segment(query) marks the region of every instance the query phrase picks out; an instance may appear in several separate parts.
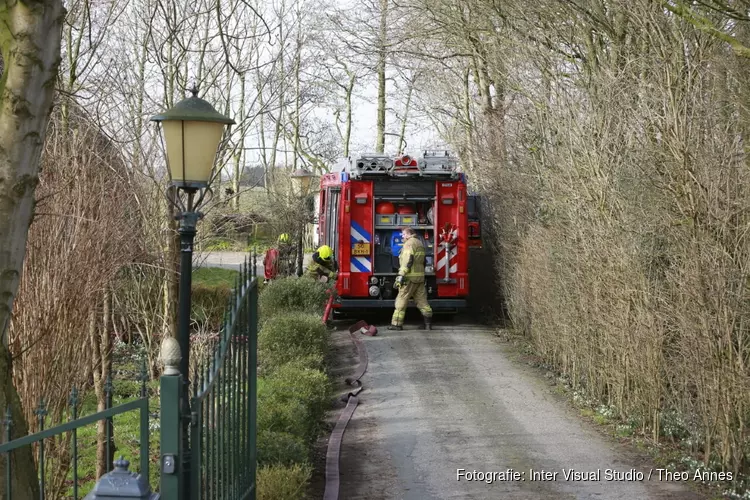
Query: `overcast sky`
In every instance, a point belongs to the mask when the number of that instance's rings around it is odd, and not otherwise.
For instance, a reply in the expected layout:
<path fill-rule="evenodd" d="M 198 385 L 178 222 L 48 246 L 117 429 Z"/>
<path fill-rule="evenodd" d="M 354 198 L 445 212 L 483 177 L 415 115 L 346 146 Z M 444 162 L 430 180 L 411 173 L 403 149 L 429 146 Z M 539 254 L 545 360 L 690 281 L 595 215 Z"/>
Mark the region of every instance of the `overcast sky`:
<path fill-rule="evenodd" d="M 377 94 L 377 82 L 370 82 L 363 93 L 370 98 L 372 102 L 358 97 L 354 103 L 354 110 L 353 114 L 355 118 L 353 125 L 352 148 L 354 153 L 362 149 L 371 151 L 375 150 L 377 114 L 376 98 Z M 406 138 L 408 151 L 415 153 L 424 149 L 440 148 L 440 140 L 430 123 L 422 124 L 415 124 L 411 119 L 407 125 Z M 386 118 L 386 132 L 400 133 L 400 124 L 393 113 L 389 113 Z M 398 148 L 398 137 L 386 135 L 386 150 L 395 153 Z"/>

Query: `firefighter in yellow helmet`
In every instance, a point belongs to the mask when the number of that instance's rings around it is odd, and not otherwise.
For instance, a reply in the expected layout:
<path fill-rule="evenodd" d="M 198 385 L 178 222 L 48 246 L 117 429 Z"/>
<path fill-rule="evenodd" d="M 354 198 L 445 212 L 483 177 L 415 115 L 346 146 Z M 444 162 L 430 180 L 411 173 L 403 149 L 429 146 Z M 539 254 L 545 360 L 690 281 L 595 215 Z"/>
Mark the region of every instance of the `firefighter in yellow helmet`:
<path fill-rule="evenodd" d="M 395 309 L 388 330 L 403 330 L 405 314 L 409 299 L 414 300 L 424 319 L 424 329 L 431 330 L 432 310 L 427 300 L 425 280 L 425 251 L 423 243 L 416 235 L 413 229 L 405 226 L 402 230 L 403 244 L 399 256 L 399 271 L 394 285 L 399 291 L 395 301 Z"/>
<path fill-rule="evenodd" d="M 310 277 L 317 280 L 323 277 L 326 277 L 331 280 L 335 280 L 337 276 L 336 268 L 331 247 L 327 245 L 322 245 L 312 256 L 312 260 L 306 270 L 306 276 Z"/>
<path fill-rule="evenodd" d="M 285 233 L 278 236 L 277 246 L 269 248 L 264 257 L 264 283 L 277 278 L 291 275 L 291 260 L 293 256 L 290 256 L 293 247 L 289 243 L 289 235 Z"/>
<path fill-rule="evenodd" d="M 279 235 L 277 244 L 279 253 L 278 256 L 278 275 L 281 277 L 291 276 L 294 272 L 295 249 L 289 234 L 283 233 Z"/>

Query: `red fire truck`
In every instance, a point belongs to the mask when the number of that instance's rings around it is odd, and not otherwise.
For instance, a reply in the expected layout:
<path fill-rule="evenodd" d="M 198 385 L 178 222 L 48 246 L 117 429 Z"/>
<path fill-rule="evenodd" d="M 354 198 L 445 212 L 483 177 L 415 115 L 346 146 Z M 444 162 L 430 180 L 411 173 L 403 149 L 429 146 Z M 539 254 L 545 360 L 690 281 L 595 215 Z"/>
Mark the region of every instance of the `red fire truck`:
<path fill-rule="evenodd" d="M 465 175 L 459 171 L 457 158 L 446 152 L 425 151 L 421 157 L 368 154 L 342 161 L 321 178 L 318 206 L 318 244 L 332 247 L 338 267 L 337 298 L 333 305 L 335 312 L 357 309 L 392 308 L 397 291 L 392 287 L 398 270 L 398 256 L 402 245 L 400 227 L 409 226 L 415 229 L 426 250 L 426 284 L 429 301 L 434 310 L 454 312 L 465 307 L 469 290 L 469 248 L 482 246 L 477 200 L 468 194 Z"/>

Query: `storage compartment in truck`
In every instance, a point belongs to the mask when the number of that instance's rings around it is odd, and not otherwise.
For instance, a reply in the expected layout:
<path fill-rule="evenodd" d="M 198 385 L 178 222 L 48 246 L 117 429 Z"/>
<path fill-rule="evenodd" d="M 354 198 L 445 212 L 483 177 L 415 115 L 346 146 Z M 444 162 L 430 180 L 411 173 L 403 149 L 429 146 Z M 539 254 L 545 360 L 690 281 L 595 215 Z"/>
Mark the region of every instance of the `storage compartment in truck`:
<path fill-rule="evenodd" d="M 389 201 L 376 199 L 375 227 L 374 274 L 390 274 L 397 273 L 399 264 L 398 255 L 403 244 L 400 228 L 406 226 L 413 227 L 425 247 L 425 269 L 427 275 L 433 273 L 434 259 L 434 227 L 432 215 L 433 211 L 433 200 L 417 201 Z"/>

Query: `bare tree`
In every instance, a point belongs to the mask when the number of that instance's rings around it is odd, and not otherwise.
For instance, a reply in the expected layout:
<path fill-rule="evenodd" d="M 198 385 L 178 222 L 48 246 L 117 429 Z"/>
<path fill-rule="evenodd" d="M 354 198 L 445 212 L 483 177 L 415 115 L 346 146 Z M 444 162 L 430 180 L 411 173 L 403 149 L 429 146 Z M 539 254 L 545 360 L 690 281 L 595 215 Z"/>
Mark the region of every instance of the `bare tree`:
<path fill-rule="evenodd" d="M 347 50 L 347 44 L 336 27 L 335 23 L 331 23 L 327 17 L 321 16 L 314 21 L 316 28 L 316 34 L 312 41 L 315 46 L 315 51 L 324 63 L 325 71 L 318 83 L 326 95 L 326 104 L 332 108 L 337 132 L 341 141 L 342 155 L 347 158 L 350 154 L 352 136 L 354 104 L 353 100 L 356 96 L 356 88 L 368 74 L 369 70 L 358 63 L 356 54 Z"/>
<path fill-rule="evenodd" d="M 40 177 L 34 221 L 30 228 L 26 260 L 9 338 L 14 360 L 13 370 L 26 406 L 26 418 L 33 418 L 33 411 L 38 398 L 44 398 L 52 421 L 58 421 L 67 410 L 69 389 L 87 387 L 89 372 L 93 375 L 99 410 L 105 407 L 105 384 L 112 371 L 112 339 L 113 329 L 111 291 L 123 267 L 141 258 L 143 238 L 139 229 L 134 192 L 128 182 L 125 163 L 117 148 L 71 104 L 64 119 L 61 109 L 50 123 L 51 130 L 46 144 L 43 173 Z M 99 476 L 105 472 L 105 438 L 105 420 L 99 423 Z M 59 460 L 52 484 L 64 485 L 68 463 Z"/>
<path fill-rule="evenodd" d="M 432 78 L 429 88 L 415 86 L 415 105 L 430 118 L 445 140 L 457 148 L 475 186 L 493 205 L 484 222 L 502 269 L 500 281 L 514 326 L 529 338 L 539 353 L 567 377 L 573 386 L 632 421 L 653 438 L 687 436 L 698 457 L 739 473 L 748 469 L 742 445 L 744 390 L 719 391 L 718 386 L 734 386 L 747 376 L 746 333 L 739 325 L 749 314 L 746 291 L 737 286 L 748 279 L 747 200 L 748 165 L 747 62 L 748 27 L 745 2 L 577 1 L 507 2 L 442 0 L 407 3 L 413 22 L 427 23 L 423 44 L 405 48 Z"/>
<path fill-rule="evenodd" d="M 386 115 L 388 101 L 387 82 L 389 78 L 389 65 L 393 63 L 394 55 L 412 35 L 402 14 L 404 10 L 400 4 L 391 0 L 360 0 L 351 7 L 334 11 L 328 18 L 351 57 L 350 65 L 366 68 L 377 79 L 377 106 L 375 152 L 383 152 L 385 147 Z"/>

